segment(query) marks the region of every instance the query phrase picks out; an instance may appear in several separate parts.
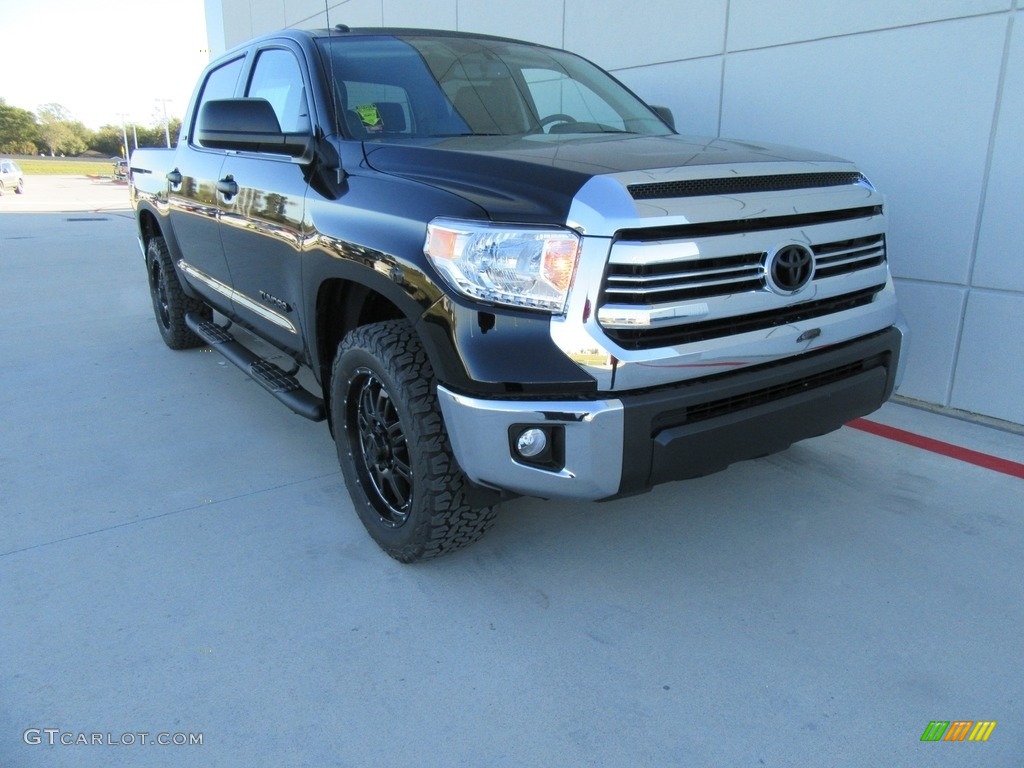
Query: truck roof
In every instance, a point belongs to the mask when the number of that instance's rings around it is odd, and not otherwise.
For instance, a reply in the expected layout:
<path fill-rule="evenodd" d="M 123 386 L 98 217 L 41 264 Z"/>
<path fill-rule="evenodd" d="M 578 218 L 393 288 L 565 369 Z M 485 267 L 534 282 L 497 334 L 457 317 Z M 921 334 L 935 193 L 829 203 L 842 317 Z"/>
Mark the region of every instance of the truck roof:
<path fill-rule="evenodd" d="M 301 42 L 324 38 L 340 39 L 352 37 L 382 36 L 403 37 L 441 37 L 512 42 L 543 48 L 551 47 L 530 41 L 481 33 L 427 28 L 391 27 L 362 27 L 350 28 L 343 24 L 338 24 L 330 28 L 299 29 L 289 28 L 267 33 L 250 39 L 230 49 L 227 53 L 244 49 L 261 42 L 274 39 L 290 39 Z"/>

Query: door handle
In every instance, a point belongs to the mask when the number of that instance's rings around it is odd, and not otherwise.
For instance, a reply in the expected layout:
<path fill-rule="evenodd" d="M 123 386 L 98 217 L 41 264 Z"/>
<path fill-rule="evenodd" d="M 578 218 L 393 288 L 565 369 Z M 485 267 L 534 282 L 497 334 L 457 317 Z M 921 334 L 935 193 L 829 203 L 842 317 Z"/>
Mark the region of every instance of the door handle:
<path fill-rule="evenodd" d="M 232 175 L 229 175 L 217 182 L 217 190 L 227 198 L 235 196 L 238 192 L 238 185 L 234 180 Z"/>
<path fill-rule="evenodd" d="M 174 170 L 166 174 L 166 178 L 170 185 L 174 186 L 178 186 L 183 182 L 183 177 L 179 170 L 176 167 Z"/>

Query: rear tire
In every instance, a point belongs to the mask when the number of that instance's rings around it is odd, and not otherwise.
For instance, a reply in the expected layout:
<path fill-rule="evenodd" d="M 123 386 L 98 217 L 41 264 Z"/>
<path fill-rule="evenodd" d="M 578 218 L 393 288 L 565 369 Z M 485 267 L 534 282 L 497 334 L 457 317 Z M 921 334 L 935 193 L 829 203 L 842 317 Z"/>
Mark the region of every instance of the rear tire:
<path fill-rule="evenodd" d="M 467 501 L 468 482 L 455 460 L 439 408 L 433 371 L 422 346 L 408 321 L 389 321 L 362 326 L 350 332 L 340 344 L 332 369 L 330 401 L 339 460 L 355 509 L 370 535 L 387 554 L 404 563 L 428 559 L 456 550 L 478 540 L 492 525 L 496 514 L 493 507 L 475 508 Z"/>
<path fill-rule="evenodd" d="M 170 349 L 180 350 L 202 346 L 206 343 L 192 332 L 185 323 L 184 316 L 191 312 L 207 320 L 212 319 L 212 310 L 204 303 L 185 294 L 176 274 L 163 237 L 153 237 L 148 241 L 146 253 L 146 264 L 152 301 L 158 328 L 164 341 Z"/>

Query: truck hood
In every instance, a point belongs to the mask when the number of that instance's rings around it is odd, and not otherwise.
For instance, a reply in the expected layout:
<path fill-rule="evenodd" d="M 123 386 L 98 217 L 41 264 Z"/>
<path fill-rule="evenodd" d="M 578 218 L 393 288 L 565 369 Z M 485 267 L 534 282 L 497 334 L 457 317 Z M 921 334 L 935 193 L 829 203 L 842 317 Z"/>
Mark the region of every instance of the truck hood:
<path fill-rule="evenodd" d="M 749 173 L 800 173 L 838 165 L 849 168 L 846 162 L 830 156 L 794 148 L 710 138 L 698 138 L 675 135 L 656 137 L 604 134 L 592 137 L 541 134 L 526 136 L 475 136 L 404 141 L 400 143 L 366 142 L 364 146 L 366 161 L 373 169 L 424 183 L 454 193 L 479 205 L 494 220 L 560 224 L 567 223 L 574 200 L 581 189 L 596 176 L 652 182 L 696 178 L 722 177 Z M 629 197 L 624 184 L 619 184 L 625 197 Z M 615 207 L 621 208 L 625 200 L 618 200 Z"/>

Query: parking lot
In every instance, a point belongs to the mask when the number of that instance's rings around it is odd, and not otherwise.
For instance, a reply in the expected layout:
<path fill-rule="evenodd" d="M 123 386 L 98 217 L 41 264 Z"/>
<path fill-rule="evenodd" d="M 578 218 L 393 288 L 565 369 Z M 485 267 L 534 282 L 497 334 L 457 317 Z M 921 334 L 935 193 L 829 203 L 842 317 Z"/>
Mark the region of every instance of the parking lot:
<path fill-rule="evenodd" d="M 348 500 L 327 428 L 295 416 L 218 355 L 205 350 L 170 352 L 157 334 L 125 188 L 71 180 L 49 204 L 32 177 L 25 196 L 0 198 L 0 500 L 0 766 L 805 766 L 1020 766 L 1024 748 L 1024 517 L 1023 434 L 890 402 L 871 421 L 950 445 L 946 455 L 850 427 L 714 476 L 660 487 L 646 495 L 600 504 L 519 499 L 504 505 L 497 525 L 481 542 L 455 555 L 410 567 L 391 560 L 367 537 Z M 934 721 L 997 721 L 988 742 L 923 742 L 921 734 Z"/>

